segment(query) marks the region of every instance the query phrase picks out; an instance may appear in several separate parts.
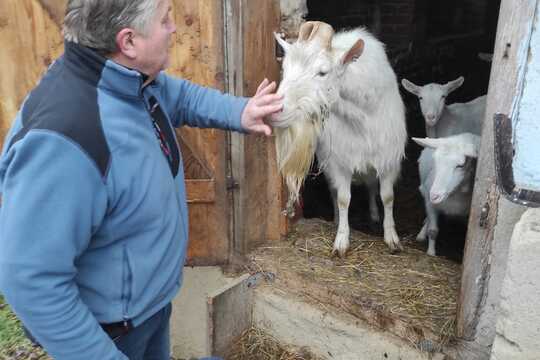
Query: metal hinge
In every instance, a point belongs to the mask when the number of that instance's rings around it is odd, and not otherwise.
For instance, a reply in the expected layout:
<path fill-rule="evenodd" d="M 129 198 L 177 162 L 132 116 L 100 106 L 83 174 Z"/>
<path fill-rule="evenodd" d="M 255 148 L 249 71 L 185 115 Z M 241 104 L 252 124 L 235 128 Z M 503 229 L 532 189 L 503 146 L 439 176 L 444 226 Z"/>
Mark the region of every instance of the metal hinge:
<path fill-rule="evenodd" d="M 228 176 L 226 179 L 226 186 L 227 190 L 234 190 L 239 188 L 240 186 L 239 182 L 233 177 L 232 176 Z"/>
<path fill-rule="evenodd" d="M 479 219 L 479 225 L 482 229 L 483 228 L 487 225 L 487 222 L 490 210 L 490 206 L 488 201 L 486 201 L 483 207 L 482 207 Z"/>
<path fill-rule="evenodd" d="M 264 280 L 269 283 L 271 283 L 275 281 L 275 277 L 276 277 L 274 273 L 265 271 L 261 271 L 254 274 L 250 276 L 247 280 L 247 286 L 250 288 L 254 287 L 258 285 Z"/>

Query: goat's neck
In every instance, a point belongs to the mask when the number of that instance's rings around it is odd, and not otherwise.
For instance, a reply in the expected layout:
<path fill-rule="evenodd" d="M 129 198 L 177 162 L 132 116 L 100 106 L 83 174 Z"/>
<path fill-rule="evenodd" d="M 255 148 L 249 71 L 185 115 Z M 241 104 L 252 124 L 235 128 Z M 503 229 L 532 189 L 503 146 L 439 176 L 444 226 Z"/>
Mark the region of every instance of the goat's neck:
<path fill-rule="evenodd" d="M 454 126 L 448 119 L 453 116 L 449 107 L 445 104 L 442 110 L 437 123 L 433 126 L 430 127 L 426 125 L 426 136 L 432 138 L 436 138 L 443 137 L 448 135 L 449 127 Z"/>
<path fill-rule="evenodd" d="M 425 127 L 426 135 L 427 137 L 432 138 L 436 138 L 436 126 L 428 126 L 427 123 Z"/>

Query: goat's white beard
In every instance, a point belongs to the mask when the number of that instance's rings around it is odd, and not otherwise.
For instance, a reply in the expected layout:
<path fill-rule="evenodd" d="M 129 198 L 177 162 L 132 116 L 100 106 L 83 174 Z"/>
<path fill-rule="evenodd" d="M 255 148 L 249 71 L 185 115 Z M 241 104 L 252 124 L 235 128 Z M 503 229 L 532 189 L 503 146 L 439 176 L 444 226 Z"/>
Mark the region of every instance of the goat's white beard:
<path fill-rule="evenodd" d="M 305 98 L 301 100 L 307 102 L 300 109 L 283 115 L 283 121 L 291 124 L 286 128 L 276 128 L 276 145 L 278 165 L 281 173 L 285 180 L 289 194 L 287 203 L 286 214 L 291 217 L 294 216 L 294 205 L 299 199 L 300 189 L 313 163 L 318 139 L 323 129 L 324 121 L 329 117 L 329 105 L 320 106 Z"/>

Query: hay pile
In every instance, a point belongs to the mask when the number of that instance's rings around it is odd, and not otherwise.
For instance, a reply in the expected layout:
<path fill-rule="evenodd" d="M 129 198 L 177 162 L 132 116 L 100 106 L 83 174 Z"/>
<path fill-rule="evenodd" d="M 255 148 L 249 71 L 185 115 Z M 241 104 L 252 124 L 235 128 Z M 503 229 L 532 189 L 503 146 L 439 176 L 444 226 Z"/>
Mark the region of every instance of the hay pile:
<path fill-rule="evenodd" d="M 336 231 L 335 224 L 316 219 L 303 220 L 297 223 L 286 242 L 260 248 L 251 254 L 250 271 L 270 271 L 276 275 L 275 287 L 299 296 L 329 311 L 345 312 L 409 340 L 416 345 L 427 339 L 439 344 L 446 344 L 455 334 L 456 304 L 461 274 L 460 265 L 444 258 L 428 256 L 411 242 L 404 242 L 405 251 L 392 256 L 382 239 L 356 231 L 351 230 L 351 249 L 344 259 L 331 257 L 333 241 Z"/>
<path fill-rule="evenodd" d="M 283 346 L 274 338 L 260 329 L 253 328 L 246 331 L 239 340 L 234 343 L 233 347 L 224 360 L 319 360 L 307 350 L 302 348 L 298 349 L 288 348 Z"/>

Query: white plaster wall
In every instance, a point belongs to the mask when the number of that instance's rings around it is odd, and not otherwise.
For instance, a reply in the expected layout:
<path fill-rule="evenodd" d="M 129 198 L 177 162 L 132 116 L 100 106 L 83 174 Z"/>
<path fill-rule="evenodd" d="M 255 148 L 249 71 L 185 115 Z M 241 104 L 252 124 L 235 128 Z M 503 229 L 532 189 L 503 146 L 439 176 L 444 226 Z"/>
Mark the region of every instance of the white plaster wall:
<path fill-rule="evenodd" d="M 519 101 L 519 112 L 514 112 L 514 145 L 516 152 L 513 165 L 515 182 L 518 187 L 523 188 L 540 191 L 540 140 L 540 103 L 539 99 L 540 89 L 540 30 L 538 27 L 540 24 L 540 7 L 537 7 L 534 23 L 531 28 L 530 41 L 530 47 L 524 48 L 520 53 L 518 61 L 518 65 L 524 68 L 520 83 L 522 95 Z"/>
<path fill-rule="evenodd" d="M 497 223 L 494 230 L 492 248 L 489 257 L 490 267 L 486 287 L 485 297 L 482 300 L 482 305 L 479 309 L 479 320 L 477 328 L 477 340 L 479 344 L 489 348 L 494 342 L 496 322 L 499 311 L 500 294 L 506 270 L 510 239 L 515 225 L 519 220 L 524 211 L 522 206 L 517 205 L 501 197 L 498 204 L 498 208 Z"/>
<path fill-rule="evenodd" d="M 540 215 L 540 209 L 530 209 L 525 212 L 520 221 L 516 225 L 511 240 L 508 256 L 507 268 L 501 292 L 495 340 L 492 350 L 491 360 L 535 360 L 540 359 Z"/>

